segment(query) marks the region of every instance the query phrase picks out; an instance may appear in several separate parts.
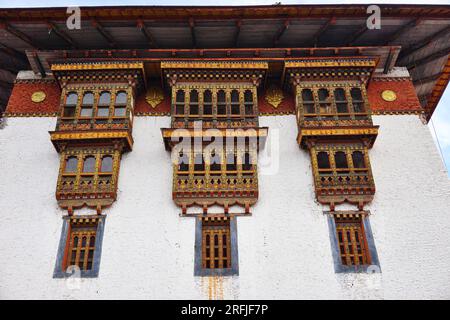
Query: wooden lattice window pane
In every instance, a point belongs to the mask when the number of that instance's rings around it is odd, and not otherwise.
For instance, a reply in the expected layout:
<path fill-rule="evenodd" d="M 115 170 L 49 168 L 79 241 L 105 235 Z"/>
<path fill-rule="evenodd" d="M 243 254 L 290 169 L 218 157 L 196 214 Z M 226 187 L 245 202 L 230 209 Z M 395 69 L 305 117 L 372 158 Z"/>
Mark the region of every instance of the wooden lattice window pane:
<path fill-rule="evenodd" d="M 342 265 L 352 265 L 356 266 L 361 265 L 367 265 L 371 263 L 370 253 L 369 252 L 363 224 L 361 217 L 350 217 L 346 218 L 337 218 L 335 219 L 338 244 Z"/>
<path fill-rule="evenodd" d="M 229 220 L 224 221 L 214 221 L 202 222 L 202 267 L 208 269 L 216 269 L 231 268 L 231 246 L 230 229 Z"/>
<path fill-rule="evenodd" d="M 92 222 L 85 224 L 71 223 L 70 230 L 68 237 L 67 256 L 65 269 L 70 266 L 74 265 L 79 267 L 82 271 L 87 271 L 92 269 L 94 257 L 95 249 L 96 238 L 97 228 L 97 223 Z"/>
<path fill-rule="evenodd" d="M 202 153 L 196 153 L 194 159 L 194 171 L 201 171 L 201 172 L 205 171 L 205 165 L 204 158 Z"/>

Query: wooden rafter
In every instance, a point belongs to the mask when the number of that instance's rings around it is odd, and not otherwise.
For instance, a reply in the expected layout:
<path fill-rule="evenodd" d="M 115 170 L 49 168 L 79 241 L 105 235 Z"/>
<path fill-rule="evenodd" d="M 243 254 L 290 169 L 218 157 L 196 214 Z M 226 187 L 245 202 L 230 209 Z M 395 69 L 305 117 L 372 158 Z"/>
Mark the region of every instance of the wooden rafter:
<path fill-rule="evenodd" d="M 424 77 L 413 80 L 413 84 L 416 85 L 424 84 L 435 81 L 440 78 L 440 77 L 442 74 L 442 72 L 439 72 L 439 73 Z"/>
<path fill-rule="evenodd" d="M 288 19 L 286 19 L 283 24 L 283 25 L 278 31 L 274 38 L 273 43 L 273 47 L 276 47 L 281 39 L 281 38 L 289 27 L 290 23 L 290 20 Z"/>
<path fill-rule="evenodd" d="M 15 36 L 29 45 L 35 49 L 39 49 L 43 47 L 39 45 L 36 42 L 23 32 L 9 24 L 10 23 L 2 21 L 4 22 L 0 22 L 0 29 L 3 29 Z"/>
<path fill-rule="evenodd" d="M 147 40 L 149 44 L 152 48 L 156 48 L 158 47 L 156 42 L 153 36 L 150 31 L 146 28 L 145 24 L 140 18 L 137 22 L 137 26 Z"/>
<path fill-rule="evenodd" d="M 450 47 L 447 47 L 447 48 L 440 50 L 425 57 L 421 59 L 414 61 L 410 62 L 407 66 L 408 69 L 413 69 L 420 66 L 435 60 L 443 57 L 449 54 L 450 52 Z"/>
<path fill-rule="evenodd" d="M 450 33 L 450 25 L 422 40 L 417 43 L 412 45 L 404 50 L 401 51 L 399 60 L 402 60 L 428 45 L 432 42 L 436 41 L 443 37 L 444 37 Z"/>
<path fill-rule="evenodd" d="M 350 36 L 347 42 L 347 46 L 353 46 L 353 44 L 368 30 L 366 23 L 364 23 L 364 25 L 360 27 L 357 31 Z"/>
<path fill-rule="evenodd" d="M 189 21 L 190 32 L 191 34 L 193 48 L 196 48 L 197 46 L 197 44 L 195 32 L 195 22 L 193 18 L 190 18 Z"/>
<path fill-rule="evenodd" d="M 335 16 L 331 18 L 329 18 L 325 24 L 320 27 L 320 28 L 313 36 L 310 40 L 309 42 L 313 44 L 314 47 L 316 47 L 320 39 L 320 38 L 323 34 L 328 28 L 331 25 L 335 24 L 336 20 Z"/>
<path fill-rule="evenodd" d="M 68 35 L 57 27 L 56 24 L 50 21 L 48 21 L 47 24 L 49 31 L 51 31 L 55 33 L 56 35 L 67 43 L 73 48 L 79 48 L 79 45 Z"/>
<path fill-rule="evenodd" d="M 104 39 L 108 42 L 109 46 L 114 48 L 118 46 L 117 45 L 110 33 L 106 31 L 102 25 L 96 20 L 92 20 L 92 26 L 102 35 Z"/>
<path fill-rule="evenodd" d="M 240 34 L 242 23 L 242 21 L 241 20 L 237 20 L 236 23 L 236 31 L 234 37 L 234 47 L 238 47 L 239 36 Z"/>
<path fill-rule="evenodd" d="M 405 33 L 409 31 L 411 29 L 419 25 L 423 20 L 423 18 L 418 18 L 414 19 L 408 23 L 402 26 L 398 29 L 389 37 L 384 41 L 384 45 L 389 45 L 393 43 L 395 41 L 401 36 Z"/>
<path fill-rule="evenodd" d="M 27 65 L 28 63 L 28 59 L 27 61 L 26 55 L 19 51 L 15 49 L 11 48 L 7 46 L 2 43 L 0 43 L 0 52 L 2 52 L 13 58 L 18 60 L 24 64 Z"/>

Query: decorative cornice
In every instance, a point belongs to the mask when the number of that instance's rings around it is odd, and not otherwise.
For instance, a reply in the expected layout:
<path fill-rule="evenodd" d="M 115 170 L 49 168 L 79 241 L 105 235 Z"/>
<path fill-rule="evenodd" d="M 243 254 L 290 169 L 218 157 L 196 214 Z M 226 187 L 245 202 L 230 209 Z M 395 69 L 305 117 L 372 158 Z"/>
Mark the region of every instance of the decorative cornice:
<path fill-rule="evenodd" d="M 141 62 L 121 62 L 107 63 L 103 62 L 101 63 L 74 63 L 52 64 L 51 69 L 53 71 L 72 71 L 79 70 L 83 71 L 90 70 L 107 70 L 130 69 L 139 69 L 144 70 L 144 64 Z"/>
<path fill-rule="evenodd" d="M 268 63 L 261 61 L 161 61 L 161 69 L 268 69 Z"/>
<path fill-rule="evenodd" d="M 58 112 L 50 113 L 21 113 L 5 112 L 3 115 L 3 117 L 13 118 L 14 117 L 56 117 L 58 116 Z"/>

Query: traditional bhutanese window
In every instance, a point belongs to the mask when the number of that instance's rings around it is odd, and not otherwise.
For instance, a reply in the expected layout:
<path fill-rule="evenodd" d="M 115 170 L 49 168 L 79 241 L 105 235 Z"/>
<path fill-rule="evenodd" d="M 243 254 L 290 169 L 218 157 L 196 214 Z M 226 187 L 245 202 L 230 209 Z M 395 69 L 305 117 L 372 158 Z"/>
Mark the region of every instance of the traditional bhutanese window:
<path fill-rule="evenodd" d="M 80 117 L 84 117 L 91 118 L 93 114 L 94 98 L 94 96 L 92 92 L 85 92 L 83 96 L 80 113 Z"/>
<path fill-rule="evenodd" d="M 185 111 L 184 112 L 185 104 L 185 95 L 184 90 L 179 90 L 176 92 L 175 111 L 176 115 L 184 115 Z"/>
<path fill-rule="evenodd" d="M 240 107 L 239 96 L 239 92 L 236 90 L 232 90 L 231 93 L 231 114 L 234 115 L 240 115 Z"/>
<path fill-rule="evenodd" d="M 68 157 L 65 163 L 64 172 L 67 173 L 76 173 L 78 170 L 78 161 L 77 157 L 71 156 L 73 157 Z"/>
<path fill-rule="evenodd" d="M 202 229 L 202 267 L 205 269 L 223 269 L 231 267 L 231 246 L 230 227 L 229 220 L 224 221 L 212 222 L 203 222 Z"/>
<path fill-rule="evenodd" d="M 76 113 L 76 109 L 78 101 L 78 97 L 77 93 L 73 92 L 70 92 L 66 97 L 63 112 L 63 117 L 68 118 L 74 118 Z"/>
<path fill-rule="evenodd" d="M 341 88 L 338 88 L 334 90 L 334 95 L 337 111 L 339 113 L 349 113 L 348 106 L 347 98 L 346 97 L 345 90 Z"/>
<path fill-rule="evenodd" d="M 118 91 L 115 98 L 114 109 L 114 117 L 125 117 L 126 113 L 127 101 L 127 93 L 123 91 Z"/>
<path fill-rule="evenodd" d="M 363 223 L 361 217 L 355 217 L 341 218 L 335 217 L 336 232 L 341 260 L 341 264 L 349 266 L 366 265 L 371 264 L 371 259 L 368 247 Z"/>
<path fill-rule="evenodd" d="M 355 113 L 363 113 L 365 112 L 364 105 L 364 101 L 362 95 L 361 89 L 357 88 L 352 88 L 351 91 L 352 102 L 353 108 Z"/>
<path fill-rule="evenodd" d="M 105 91 L 100 94 L 99 100 L 97 108 L 97 117 L 109 117 L 109 110 L 111 99 L 111 95 L 110 93 Z"/>
<path fill-rule="evenodd" d="M 308 89 L 303 89 L 302 92 L 302 99 L 304 111 L 305 114 L 314 114 L 315 112 L 315 104 L 312 90 Z"/>
<path fill-rule="evenodd" d="M 190 115 L 194 115 L 198 116 L 199 114 L 199 95 L 197 90 L 191 90 L 190 94 L 189 113 Z"/>
<path fill-rule="evenodd" d="M 226 94 L 224 90 L 219 90 L 217 93 L 217 115 L 220 117 L 226 116 L 227 115 L 226 100 Z"/>
<path fill-rule="evenodd" d="M 96 222 L 91 224 L 71 225 L 69 238 L 68 249 L 67 266 L 73 265 L 77 266 L 82 270 L 86 271 L 92 269 L 93 264 L 95 247 L 97 227 Z"/>
<path fill-rule="evenodd" d="M 335 152 L 334 156 L 335 164 L 337 169 L 348 169 L 348 164 L 347 160 L 346 153 L 342 151 L 337 151 L 339 152 Z M 347 172 L 348 172 L 348 170 L 344 170 Z"/>
<path fill-rule="evenodd" d="M 245 114 L 248 115 L 252 115 L 254 114 L 253 107 L 253 94 L 250 90 L 246 90 L 244 94 L 244 104 Z"/>
<path fill-rule="evenodd" d="M 53 276 L 56 278 L 62 278 L 75 275 L 82 277 L 97 277 L 99 272 L 105 216 L 100 215 L 94 216 L 67 216 L 63 218 L 63 225 L 60 242 L 58 250 L 57 259 Z"/>
<path fill-rule="evenodd" d="M 212 115 L 213 113 L 212 94 L 213 93 L 209 90 L 205 90 L 204 92 L 203 101 L 203 114 L 206 115 Z"/>

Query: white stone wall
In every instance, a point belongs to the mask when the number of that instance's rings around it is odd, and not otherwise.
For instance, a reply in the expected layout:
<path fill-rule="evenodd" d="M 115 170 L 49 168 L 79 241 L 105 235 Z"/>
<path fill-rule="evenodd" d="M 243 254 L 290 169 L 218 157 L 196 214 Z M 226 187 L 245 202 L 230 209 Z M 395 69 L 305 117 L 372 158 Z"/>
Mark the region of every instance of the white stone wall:
<path fill-rule="evenodd" d="M 134 150 L 123 157 L 120 171 L 118 199 L 107 211 L 99 278 L 76 281 L 52 278 L 61 230 L 63 211 L 58 208 L 54 195 L 60 159 L 50 141 L 48 131 L 54 129 L 55 118 L 9 118 L 0 133 L 0 299 L 30 298 L 57 299 L 112 299 L 116 298 L 203 299 L 213 298 L 246 299 L 277 299 L 440 298 L 450 299 L 450 218 L 448 212 L 450 204 L 450 182 L 427 127 L 415 116 L 406 116 L 374 116 L 374 122 L 380 125 L 380 133 L 370 155 L 377 191 L 374 202 L 368 207 L 372 214 L 370 218 L 382 271 L 379 275 L 354 274 L 340 275 L 334 273 L 327 222 L 320 205 L 315 202 L 309 153 L 298 148 L 295 139 L 297 132 L 294 116 L 261 117 L 261 125 L 269 127 L 269 134 L 275 136 L 276 128 L 281 136 L 278 173 L 260 175 L 260 200 L 252 210 L 252 217 L 238 217 L 239 276 L 230 278 L 193 278 L 195 224 L 193 218 L 180 218 L 180 211 L 171 200 L 171 177 L 170 154 L 164 150 L 160 128 L 169 126 L 169 117 L 136 117 L 134 123 Z"/>

